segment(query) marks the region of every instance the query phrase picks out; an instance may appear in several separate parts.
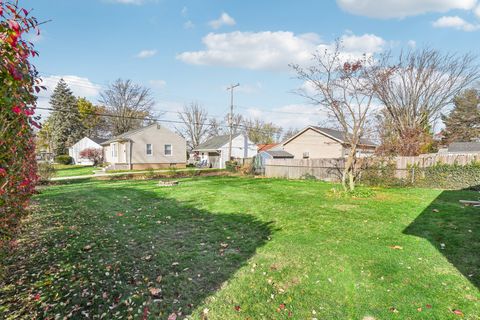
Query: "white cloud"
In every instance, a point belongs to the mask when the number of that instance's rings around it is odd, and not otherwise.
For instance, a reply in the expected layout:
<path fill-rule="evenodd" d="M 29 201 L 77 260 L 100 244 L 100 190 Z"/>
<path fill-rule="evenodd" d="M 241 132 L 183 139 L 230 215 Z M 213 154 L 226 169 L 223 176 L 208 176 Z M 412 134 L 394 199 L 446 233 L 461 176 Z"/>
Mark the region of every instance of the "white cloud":
<path fill-rule="evenodd" d="M 475 8 L 474 12 L 477 17 L 480 18 L 480 4 Z"/>
<path fill-rule="evenodd" d="M 186 29 L 191 29 L 195 28 L 195 27 L 194 23 L 190 20 L 189 20 L 185 22 L 183 26 L 185 30 Z"/>
<path fill-rule="evenodd" d="M 236 21 L 229 15 L 225 12 L 223 12 L 219 18 L 215 20 L 210 21 L 209 24 L 213 29 L 218 29 L 223 26 L 234 26 L 236 23 Z"/>
<path fill-rule="evenodd" d="M 455 9 L 469 10 L 473 9 L 476 4 L 477 0 L 380 0 L 337 0 L 337 4 L 344 10 L 353 14 L 377 18 L 403 18 L 409 16 L 417 15 L 429 12 L 446 12 Z"/>
<path fill-rule="evenodd" d="M 152 87 L 155 87 L 159 89 L 163 89 L 166 85 L 167 84 L 165 80 L 150 80 L 149 82 Z"/>
<path fill-rule="evenodd" d="M 97 99 L 102 88 L 101 86 L 93 83 L 87 78 L 77 76 L 73 75 L 53 75 L 46 77 L 42 77 L 42 83 L 40 84 L 44 86 L 48 89 L 40 91 L 38 95 L 37 108 L 43 108 L 37 110 L 36 114 L 42 116 L 42 120 L 45 120 L 50 112 L 50 111 L 41 109 L 47 109 L 51 107 L 49 103 L 50 97 L 59 81 L 59 80 L 63 78 L 75 96 L 81 97 L 85 97 L 89 99 L 94 103 Z"/>
<path fill-rule="evenodd" d="M 102 88 L 101 86 L 93 83 L 87 78 L 77 76 L 73 75 L 53 75 L 51 76 L 42 78 L 42 85 L 48 89 L 45 91 L 41 91 L 39 95 L 45 97 L 49 97 L 53 92 L 58 82 L 63 78 L 75 96 L 91 98 L 97 98 Z"/>
<path fill-rule="evenodd" d="M 135 56 L 138 58 L 143 59 L 153 57 L 158 52 L 155 50 L 142 50 Z"/>
<path fill-rule="evenodd" d="M 433 26 L 437 28 L 452 28 L 469 32 L 478 30 L 480 29 L 480 25 L 476 25 L 472 24 L 457 16 L 443 16 L 437 20 L 432 23 Z"/>
<path fill-rule="evenodd" d="M 188 15 L 188 8 L 185 6 L 184 6 L 181 11 L 182 18 L 183 17 L 187 17 Z"/>
<path fill-rule="evenodd" d="M 210 65 L 245 68 L 255 70 L 261 69 L 266 70 L 289 70 L 288 64 L 293 63 L 305 64 L 310 61 L 315 50 L 328 49 L 332 47 L 332 43 L 324 43 L 316 33 L 310 33 L 297 35 L 292 32 L 277 31 L 253 32 L 243 32 L 238 31 L 229 33 L 210 33 L 202 39 L 206 49 L 200 51 L 184 52 L 177 55 L 177 59 L 189 64 L 200 65 Z M 349 34 L 341 37 L 346 54 L 355 56 L 364 54 L 368 54 L 380 51 L 385 44 L 384 39 L 372 34 L 366 34 L 359 36 Z"/>
<path fill-rule="evenodd" d="M 276 108 L 275 108 L 270 111 L 253 107 L 246 110 L 245 116 L 251 118 L 258 118 L 275 124 L 285 129 L 290 128 L 296 128 L 300 129 L 309 125 L 317 125 L 318 123 L 326 121 L 328 118 L 326 113 L 319 110 L 315 106 L 306 104 L 291 104 Z"/>
<path fill-rule="evenodd" d="M 407 43 L 407 45 L 411 48 L 415 48 L 417 44 L 415 40 L 409 40 Z"/>

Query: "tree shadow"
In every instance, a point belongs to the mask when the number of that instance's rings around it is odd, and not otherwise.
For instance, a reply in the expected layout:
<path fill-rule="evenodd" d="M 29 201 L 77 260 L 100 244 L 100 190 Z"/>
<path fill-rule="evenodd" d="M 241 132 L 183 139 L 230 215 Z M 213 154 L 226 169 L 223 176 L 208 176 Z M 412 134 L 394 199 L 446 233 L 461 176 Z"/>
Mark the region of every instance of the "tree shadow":
<path fill-rule="evenodd" d="M 194 203 L 182 202 L 162 196 L 162 192 L 156 192 L 116 186 L 100 186 L 88 182 L 86 187 L 79 184 L 48 191 L 48 197 L 39 197 L 42 212 L 32 215 L 32 220 L 15 253 L 4 262 L 7 267 L 7 276 L 5 282 L 0 284 L 0 319 L 2 314 L 15 318 L 42 319 L 53 319 L 56 314 L 78 318 L 101 316 L 107 318 L 130 317 L 136 319 L 165 319 L 173 312 L 183 316 L 188 315 L 208 297 L 220 288 L 267 240 L 273 231 L 269 223 L 262 222 L 247 214 L 209 212 L 195 207 Z"/>
<path fill-rule="evenodd" d="M 478 200 L 480 197 L 479 193 L 469 190 L 448 190 L 441 193 L 403 232 L 406 234 L 412 235 L 426 239 L 441 253 L 475 286 L 480 289 L 480 208 L 464 207 L 458 200 Z"/>

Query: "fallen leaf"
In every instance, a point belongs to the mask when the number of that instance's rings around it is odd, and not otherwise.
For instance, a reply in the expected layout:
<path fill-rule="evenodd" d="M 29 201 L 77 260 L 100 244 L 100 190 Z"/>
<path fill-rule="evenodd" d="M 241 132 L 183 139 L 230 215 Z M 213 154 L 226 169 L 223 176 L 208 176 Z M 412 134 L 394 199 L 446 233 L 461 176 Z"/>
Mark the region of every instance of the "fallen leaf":
<path fill-rule="evenodd" d="M 418 312 L 422 312 L 422 308 L 420 307 L 418 308 L 417 309 Z"/>
<path fill-rule="evenodd" d="M 428 304 L 427 303 L 426 308 L 431 309 L 432 307 L 432 305 Z"/>
<path fill-rule="evenodd" d="M 167 319 L 168 320 L 176 320 L 177 318 L 177 317 L 176 313 L 173 313 L 169 315 Z"/>
<path fill-rule="evenodd" d="M 280 310 L 284 310 L 286 306 L 284 303 L 283 303 L 279 305 Z"/>
<path fill-rule="evenodd" d="M 399 312 L 398 309 L 397 309 L 394 307 L 390 307 L 389 310 L 390 311 L 394 313 L 398 313 Z"/>
<path fill-rule="evenodd" d="M 160 275 L 156 278 L 156 282 L 159 283 L 161 282 L 163 277 Z"/>
<path fill-rule="evenodd" d="M 161 289 L 153 287 L 151 287 L 150 286 L 149 291 L 152 296 L 158 296 L 160 294 L 161 290 Z"/>
<path fill-rule="evenodd" d="M 462 311 L 457 309 L 455 309 L 451 311 L 455 314 L 463 317 L 464 315 Z"/>
<path fill-rule="evenodd" d="M 402 250 L 403 248 L 404 247 L 397 245 L 393 245 L 395 246 L 390 246 L 391 249 L 398 250 Z"/>
<path fill-rule="evenodd" d="M 90 251 L 92 249 L 92 245 L 87 245 L 83 247 L 83 250 L 86 251 Z"/>
<path fill-rule="evenodd" d="M 438 213 L 440 211 L 437 209 L 433 209 L 432 212 Z"/>
<path fill-rule="evenodd" d="M 242 308 L 238 305 L 237 304 L 234 308 L 235 310 L 239 312 L 241 309 Z"/>

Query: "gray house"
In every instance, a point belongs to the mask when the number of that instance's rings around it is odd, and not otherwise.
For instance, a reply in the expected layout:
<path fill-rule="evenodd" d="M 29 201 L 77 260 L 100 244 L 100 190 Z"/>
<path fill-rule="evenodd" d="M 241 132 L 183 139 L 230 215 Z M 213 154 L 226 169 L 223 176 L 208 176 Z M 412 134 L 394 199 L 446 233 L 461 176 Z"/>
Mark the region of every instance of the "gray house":
<path fill-rule="evenodd" d="M 182 168 L 186 167 L 186 143 L 185 139 L 167 128 L 156 123 L 151 125 L 124 133 L 100 144 L 104 147 L 104 157 L 109 166 L 106 170 L 115 170 L 124 169 L 128 170 L 135 169 L 156 169 L 173 167 Z"/>

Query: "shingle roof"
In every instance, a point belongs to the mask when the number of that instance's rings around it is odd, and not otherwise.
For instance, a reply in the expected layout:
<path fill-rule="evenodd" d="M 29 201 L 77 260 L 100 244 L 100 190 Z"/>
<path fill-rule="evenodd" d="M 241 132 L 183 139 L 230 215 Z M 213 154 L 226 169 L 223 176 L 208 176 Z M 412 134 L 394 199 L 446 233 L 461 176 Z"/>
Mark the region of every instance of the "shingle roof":
<path fill-rule="evenodd" d="M 268 151 L 262 151 L 270 155 L 274 158 L 294 158 L 294 155 L 293 155 L 288 152 L 282 150 L 276 151 L 270 150 L 266 150 Z"/>
<path fill-rule="evenodd" d="M 467 153 L 480 152 L 480 142 L 454 142 L 448 146 L 448 152 L 453 152 L 460 153 L 458 152 Z"/>
<path fill-rule="evenodd" d="M 89 139 L 98 144 L 102 144 L 104 142 L 108 140 L 109 139 L 97 138 L 88 137 Z"/>
<path fill-rule="evenodd" d="M 157 123 L 156 123 L 143 127 L 131 130 L 122 134 L 116 136 L 112 138 L 101 143 L 103 145 L 109 144 L 112 142 L 118 141 L 118 140 L 127 138 L 129 136 L 133 134 L 141 131 L 145 129 L 154 125 L 157 125 Z"/>
<path fill-rule="evenodd" d="M 194 148 L 193 151 L 210 150 L 216 150 L 220 149 L 226 144 L 229 142 L 229 135 L 220 135 L 222 136 L 217 136 L 213 137 L 201 144 Z M 235 138 L 241 134 L 237 134 L 232 136 L 232 139 Z"/>
<path fill-rule="evenodd" d="M 316 128 L 315 129 L 324 133 L 338 140 L 343 143 L 347 143 L 344 140 L 344 132 L 338 130 L 327 128 L 320 127 L 316 126 L 312 126 L 312 128 Z M 360 144 L 365 145 L 374 146 L 377 145 L 373 142 L 369 140 L 364 138 L 360 138 Z"/>

